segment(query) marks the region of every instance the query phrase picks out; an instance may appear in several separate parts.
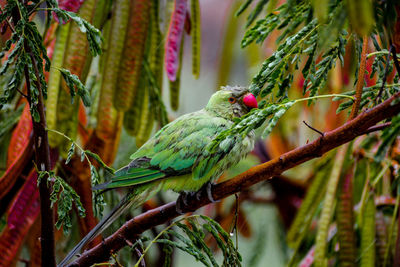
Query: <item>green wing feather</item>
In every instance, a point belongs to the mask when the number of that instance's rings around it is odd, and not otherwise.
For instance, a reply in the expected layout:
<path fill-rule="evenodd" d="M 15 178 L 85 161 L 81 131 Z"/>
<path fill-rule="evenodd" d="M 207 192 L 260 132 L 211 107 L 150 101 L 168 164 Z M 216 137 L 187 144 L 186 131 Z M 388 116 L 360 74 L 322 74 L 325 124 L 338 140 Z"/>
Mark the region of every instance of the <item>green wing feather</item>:
<path fill-rule="evenodd" d="M 147 183 L 152 181 L 157 180 L 166 176 L 166 174 L 157 170 L 139 168 L 131 169 L 133 171 L 129 172 L 123 173 L 121 175 L 117 174 L 114 178 L 113 176 L 112 182 L 106 187 L 109 188 L 117 188 L 124 187 L 141 184 Z"/>
<path fill-rule="evenodd" d="M 214 116 L 203 110 L 197 112 L 185 115 L 162 128 L 156 135 L 149 140 L 137 151 L 131 156 L 132 162 L 126 167 L 119 170 L 111 180 L 102 187 L 96 188 L 113 188 L 138 185 L 169 177 L 181 176 L 192 172 L 193 166 L 197 165 L 198 158 L 204 158 L 207 154 L 205 148 L 220 132 L 230 127 L 232 122 L 222 118 Z M 215 161 L 212 160 L 207 163 L 211 164 Z"/>

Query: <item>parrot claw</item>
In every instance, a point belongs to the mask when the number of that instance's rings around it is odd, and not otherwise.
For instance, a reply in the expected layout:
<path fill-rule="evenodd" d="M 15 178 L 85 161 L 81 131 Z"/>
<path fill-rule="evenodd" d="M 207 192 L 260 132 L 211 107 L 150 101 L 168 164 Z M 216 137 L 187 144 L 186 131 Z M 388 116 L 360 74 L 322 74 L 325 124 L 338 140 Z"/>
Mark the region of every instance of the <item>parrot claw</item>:
<path fill-rule="evenodd" d="M 215 184 L 211 182 L 206 182 L 208 183 L 204 184 L 200 190 L 196 192 L 181 192 L 176 202 L 176 211 L 181 215 L 186 214 L 185 210 L 188 210 L 189 199 L 191 199 L 195 198 L 196 200 L 200 200 L 202 195 L 206 193 L 208 199 L 211 203 L 215 203 L 220 201 L 219 200 L 215 200 L 212 195 L 212 189 Z"/>
<path fill-rule="evenodd" d="M 188 199 L 193 198 L 193 197 L 195 194 L 195 192 L 187 192 L 183 191 L 185 192 L 181 192 L 176 202 L 176 211 L 181 215 L 185 214 L 186 212 L 183 210 L 187 210 L 188 204 Z"/>
<path fill-rule="evenodd" d="M 214 187 L 215 183 L 210 182 L 206 182 L 202 187 L 195 195 L 197 200 L 200 200 L 201 198 L 204 193 L 206 194 L 208 200 L 212 203 L 220 202 L 218 201 L 220 200 L 215 200 L 212 195 L 212 188 Z"/>
<path fill-rule="evenodd" d="M 205 184 L 205 188 L 207 195 L 208 201 L 209 199 L 211 203 L 215 203 L 219 201 L 217 200 L 215 200 L 212 195 L 212 189 L 215 184 L 216 183 L 208 182 Z"/>

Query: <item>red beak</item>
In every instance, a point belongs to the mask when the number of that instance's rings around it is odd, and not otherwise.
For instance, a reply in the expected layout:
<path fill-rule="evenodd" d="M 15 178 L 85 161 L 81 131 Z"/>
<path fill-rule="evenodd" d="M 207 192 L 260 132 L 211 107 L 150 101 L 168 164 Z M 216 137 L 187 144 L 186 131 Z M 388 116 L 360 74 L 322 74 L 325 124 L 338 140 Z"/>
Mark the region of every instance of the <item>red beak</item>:
<path fill-rule="evenodd" d="M 256 99 L 254 95 L 250 93 L 246 94 L 243 98 L 243 102 L 247 107 L 252 108 L 258 108 L 258 104 Z"/>

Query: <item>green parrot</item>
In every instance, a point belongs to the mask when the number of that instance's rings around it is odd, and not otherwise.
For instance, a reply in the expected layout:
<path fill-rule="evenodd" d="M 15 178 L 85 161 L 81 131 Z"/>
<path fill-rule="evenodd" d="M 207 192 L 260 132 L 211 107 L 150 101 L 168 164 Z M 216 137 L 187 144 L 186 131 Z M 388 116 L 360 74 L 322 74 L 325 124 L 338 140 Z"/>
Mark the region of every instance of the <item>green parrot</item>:
<path fill-rule="evenodd" d="M 231 139 L 222 141 L 216 151 L 211 154 L 206 148 L 209 143 L 223 131 L 229 129 L 234 123 L 234 118 L 240 117 L 246 114 L 253 108 L 257 108 L 257 99 L 244 87 L 230 87 L 226 86 L 212 95 L 207 105 L 204 109 L 180 117 L 165 126 L 160 130 L 131 156 L 132 161 L 126 166 L 117 171 L 111 180 L 94 188 L 96 190 L 107 190 L 117 188 L 128 187 L 128 193 L 113 210 L 98 223 L 78 244 L 58 266 L 63 266 L 88 243 L 92 240 L 106 228 L 126 209 L 139 206 L 160 190 L 172 190 L 176 192 L 194 192 L 206 186 L 209 198 L 213 201 L 211 193 L 211 182 L 218 178 L 228 168 L 237 163 L 253 149 L 255 136 L 253 131 L 245 137 L 237 136 Z"/>

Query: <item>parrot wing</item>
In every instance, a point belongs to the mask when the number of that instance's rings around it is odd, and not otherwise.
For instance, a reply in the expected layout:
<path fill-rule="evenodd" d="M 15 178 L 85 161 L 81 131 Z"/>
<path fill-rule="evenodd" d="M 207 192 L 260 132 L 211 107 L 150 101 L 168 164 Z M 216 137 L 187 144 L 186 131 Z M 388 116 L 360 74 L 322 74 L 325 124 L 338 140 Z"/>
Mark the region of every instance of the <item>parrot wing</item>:
<path fill-rule="evenodd" d="M 137 151 L 131 156 L 132 162 L 127 166 L 117 171 L 114 177 L 108 182 L 93 189 L 108 189 L 120 187 L 132 186 L 146 183 L 160 179 L 188 174 L 192 172 L 193 167 L 198 159 L 206 157 L 208 153 L 205 148 L 220 132 L 230 127 L 232 122 L 219 117 L 213 116 L 205 111 L 201 110 L 181 117 L 164 127 L 153 137 L 149 140 Z"/>

